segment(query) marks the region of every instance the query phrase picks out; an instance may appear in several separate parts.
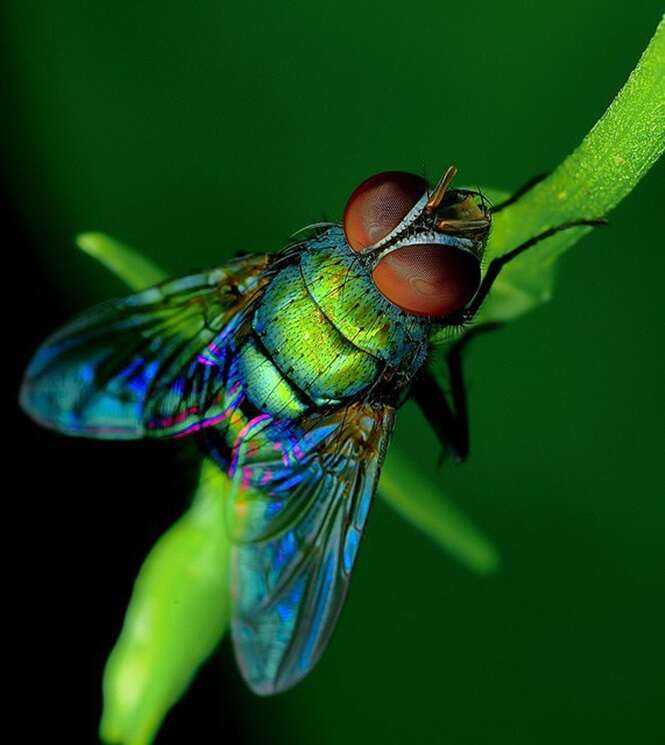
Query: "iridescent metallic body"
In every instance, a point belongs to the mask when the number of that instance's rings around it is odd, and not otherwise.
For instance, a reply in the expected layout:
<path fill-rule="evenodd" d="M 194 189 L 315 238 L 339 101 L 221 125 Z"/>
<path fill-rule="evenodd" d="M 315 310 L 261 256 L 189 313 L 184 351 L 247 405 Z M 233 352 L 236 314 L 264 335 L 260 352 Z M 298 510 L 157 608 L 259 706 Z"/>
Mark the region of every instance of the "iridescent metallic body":
<path fill-rule="evenodd" d="M 82 315 L 44 343 L 28 368 L 21 395 L 22 405 L 40 423 L 71 435 L 119 439 L 197 436 L 205 449 L 229 475 L 228 528 L 234 545 L 231 564 L 232 632 L 239 665 L 251 688 L 262 694 L 286 689 L 303 677 L 318 660 L 333 629 L 343 601 L 398 406 L 427 356 L 432 320 L 404 312 L 387 300 L 373 283 L 371 259 L 352 251 L 340 226 L 328 226 L 313 237 L 274 255 L 240 258 L 216 270 L 168 282 L 125 299 L 106 303 Z M 411 216 L 403 231 L 381 242 L 381 253 L 408 239 L 417 241 Z M 427 236 L 427 240 L 468 249 L 469 239 Z"/>
<path fill-rule="evenodd" d="M 324 315 L 350 344 L 382 362 L 396 368 L 404 368 L 408 376 L 412 375 L 424 361 L 429 343 L 430 322 L 402 311 L 387 300 L 377 289 L 372 280 L 366 264 L 361 262 L 358 255 L 349 250 L 340 227 L 332 227 L 321 237 L 309 242 L 299 264 L 305 287 Z"/>

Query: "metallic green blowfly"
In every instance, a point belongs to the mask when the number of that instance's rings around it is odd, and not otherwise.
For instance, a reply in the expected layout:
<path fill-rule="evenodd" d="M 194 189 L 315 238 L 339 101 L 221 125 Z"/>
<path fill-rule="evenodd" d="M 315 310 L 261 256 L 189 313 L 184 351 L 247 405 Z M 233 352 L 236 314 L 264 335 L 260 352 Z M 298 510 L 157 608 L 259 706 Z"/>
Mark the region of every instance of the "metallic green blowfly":
<path fill-rule="evenodd" d="M 450 188 L 456 169 L 451 166 L 432 190 L 421 177 L 401 172 L 384 172 L 363 182 L 348 199 L 342 224 L 318 224 L 276 254 L 241 257 L 213 270 L 163 283 L 129 297 L 100 304 L 69 323 L 41 346 L 28 367 L 21 392 L 22 407 L 39 423 L 69 435 L 106 439 L 195 437 L 232 480 L 226 511 L 231 545 L 232 636 L 238 664 L 247 683 L 258 694 L 284 691 L 305 676 L 321 656 L 339 616 L 398 407 L 410 395 L 415 396 L 448 452 L 462 460 L 468 451 L 465 395 L 461 375 L 461 341 L 450 349 L 451 403 L 425 369 L 432 334 L 472 321 L 502 267 L 532 245 L 570 226 L 601 224 L 603 220 L 583 220 L 563 224 L 538 235 L 490 263 L 483 274 L 481 264 L 493 215 L 520 195 L 492 208 L 479 192 Z"/>

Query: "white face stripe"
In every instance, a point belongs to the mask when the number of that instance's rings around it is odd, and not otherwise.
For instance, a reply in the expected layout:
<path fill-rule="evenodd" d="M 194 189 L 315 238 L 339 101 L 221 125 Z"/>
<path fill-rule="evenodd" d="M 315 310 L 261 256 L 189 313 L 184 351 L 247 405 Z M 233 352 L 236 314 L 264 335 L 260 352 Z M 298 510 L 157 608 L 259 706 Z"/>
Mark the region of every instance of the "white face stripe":
<path fill-rule="evenodd" d="M 370 252 L 379 248 L 392 240 L 397 235 L 404 230 L 415 221 L 422 213 L 426 205 L 429 198 L 429 192 L 426 191 L 396 227 L 382 239 L 364 249 L 364 252 Z"/>
<path fill-rule="evenodd" d="M 383 258 L 394 251 L 409 245 L 436 244 L 455 247 L 470 252 L 475 256 L 476 241 L 431 230 L 411 234 L 403 240 L 397 241 L 383 251 L 379 250 L 388 244 L 415 222 L 422 214 L 431 195 L 429 189 L 423 195 L 395 228 L 383 238 L 365 249 L 363 253 L 373 256 L 375 265 Z"/>
<path fill-rule="evenodd" d="M 362 254 L 369 259 L 374 268 L 387 255 L 406 246 L 417 245 L 429 245 L 436 244 L 444 246 L 450 246 L 469 253 L 481 262 L 484 248 L 484 242 L 432 230 L 426 230 L 414 231 L 400 240 L 394 240 L 403 233 L 422 216 L 429 199 L 434 191 L 427 189 L 396 227 L 381 239 L 363 250 Z"/>
<path fill-rule="evenodd" d="M 407 246 L 427 244 L 436 244 L 444 246 L 451 246 L 469 253 L 478 258 L 477 253 L 473 250 L 477 247 L 477 242 L 464 238 L 445 234 L 434 231 L 425 231 L 410 235 L 401 240 L 387 247 L 384 251 L 378 251 L 375 257 L 375 265 L 386 256 L 395 251 Z"/>

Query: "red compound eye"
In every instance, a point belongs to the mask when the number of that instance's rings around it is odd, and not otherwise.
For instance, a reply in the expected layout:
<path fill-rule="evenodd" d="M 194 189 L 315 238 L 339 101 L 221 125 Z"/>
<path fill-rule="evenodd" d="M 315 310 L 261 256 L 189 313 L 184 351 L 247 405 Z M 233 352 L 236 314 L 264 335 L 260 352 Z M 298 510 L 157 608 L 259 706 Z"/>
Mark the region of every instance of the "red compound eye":
<path fill-rule="evenodd" d="M 354 251 L 361 252 L 388 235 L 403 219 L 427 190 L 427 182 L 419 176 L 403 172 L 392 171 L 378 174 L 364 181 L 351 195 L 346 206 L 343 219 L 343 226 L 347 241 Z"/>
<path fill-rule="evenodd" d="M 377 287 L 386 298 L 404 311 L 421 316 L 445 316 L 463 308 L 471 299 L 477 290 L 480 280 L 480 264 L 476 257 L 458 248 L 436 244 L 414 245 L 400 248 L 386 255 L 374 269 L 373 279 Z"/>

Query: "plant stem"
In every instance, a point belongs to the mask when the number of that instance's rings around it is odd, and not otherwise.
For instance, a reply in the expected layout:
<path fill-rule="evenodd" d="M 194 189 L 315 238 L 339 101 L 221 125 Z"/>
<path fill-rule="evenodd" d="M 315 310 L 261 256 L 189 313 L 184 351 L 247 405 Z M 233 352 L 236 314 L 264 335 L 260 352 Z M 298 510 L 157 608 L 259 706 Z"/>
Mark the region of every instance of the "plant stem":
<path fill-rule="evenodd" d="M 628 195 L 665 149 L 665 21 L 664 17 L 627 82 L 606 111 L 575 151 L 558 166 L 554 172 L 515 203 L 495 216 L 487 259 L 501 255 L 548 228 L 572 220 L 605 216 Z M 582 227 L 562 232 L 540 244 L 506 267 L 481 312 L 481 320 L 511 320 L 550 298 L 554 264 L 560 255 L 592 228 Z M 523 297 L 509 303 L 511 292 Z"/>

